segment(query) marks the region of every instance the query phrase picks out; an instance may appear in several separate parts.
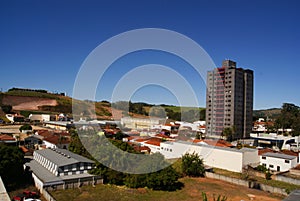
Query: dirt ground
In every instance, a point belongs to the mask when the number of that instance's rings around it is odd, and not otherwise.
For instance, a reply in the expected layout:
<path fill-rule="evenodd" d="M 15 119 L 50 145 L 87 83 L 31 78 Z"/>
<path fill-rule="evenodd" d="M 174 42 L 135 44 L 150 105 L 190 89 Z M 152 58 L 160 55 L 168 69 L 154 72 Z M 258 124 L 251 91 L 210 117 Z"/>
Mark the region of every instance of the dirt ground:
<path fill-rule="evenodd" d="M 245 187 L 232 184 L 222 181 L 213 179 L 205 178 L 195 178 L 198 182 L 194 185 L 198 185 L 199 183 L 199 189 L 200 187 L 202 191 L 207 193 L 208 199 L 209 200 L 213 200 L 213 196 L 214 194 L 216 198 L 219 195 L 227 197 L 227 201 L 239 201 L 243 200 L 245 201 L 249 200 L 270 201 L 277 201 L 281 200 L 285 197 L 284 196 L 271 194 L 270 193 Z M 191 194 L 196 193 L 198 194 L 199 191 L 196 186 L 193 186 L 197 188 L 195 188 L 191 187 L 192 190 Z M 189 185 L 189 182 L 185 182 L 186 186 Z"/>

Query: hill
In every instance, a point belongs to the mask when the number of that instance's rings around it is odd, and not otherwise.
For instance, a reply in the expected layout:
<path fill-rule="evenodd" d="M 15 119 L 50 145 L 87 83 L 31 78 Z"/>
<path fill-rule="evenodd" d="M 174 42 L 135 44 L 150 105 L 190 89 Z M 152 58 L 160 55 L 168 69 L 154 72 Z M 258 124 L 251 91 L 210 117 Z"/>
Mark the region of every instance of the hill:
<path fill-rule="evenodd" d="M 98 119 L 120 119 L 124 113 L 129 111 L 129 115 L 136 117 L 156 116 L 161 117 L 168 116 L 169 119 L 176 120 L 181 120 L 181 115 L 183 115 L 184 119 L 188 119 L 192 121 L 199 119 L 199 114 L 201 120 L 205 120 L 205 108 L 187 107 L 183 107 L 161 104 L 163 105 L 156 105 L 145 103 L 135 103 L 123 101 L 112 104 L 106 101 L 97 102 L 89 101 L 81 101 L 82 112 L 87 114 L 87 116 L 91 113 L 92 107 L 95 107 L 96 115 Z M 72 116 L 72 98 L 61 94 L 50 93 L 44 90 L 26 90 L 14 89 L 4 93 L 0 93 L 0 106 L 7 105 L 12 106 L 12 110 L 25 116 L 26 118 L 31 113 L 46 113 L 51 114 L 64 113 Z M 280 114 L 281 108 L 270 108 L 272 109 L 254 110 L 253 115 L 254 120 L 261 117 L 265 118 L 276 119 Z M 6 114 L 0 109 L 0 117 L 2 117 Z"/>
<path fill-rule="evenodd" d="M 275 119 L 279 117 L 277 116 L 279 116 L 281 112 L 281 108 L 273 108 L 269 109 L 255 110 L 253 112 L 253 116 L 254 120 L 258 119 L 259 118 L 264 118 Z"/>
<path fill-rule="evenodd" d="M 0 93 L 0 106 L 4 106 L 7 105 L 12 107 L 12 112 L 20 113 L 26 117 L 31 113 L 43 113 L 50 114 L 65 113 L 72 117 L 72 98 L 61 94 L 54 94 L 46 91 L 22 90 L 10 90 L 4 93 Z M 96 115 L 102 118 L 107 119 L 111 117 L 111 110 L 108 103 L 97 102 L 92 105 L 88 102 L 84 101 L 81 101 L 81 106 L 84 105 L 87 107 L 84 107 L 86 113 L 89 114 L 94 105 L 96 114 Z M 0 117 L 3 118 L 4 114 L 0 108 Z M 118 113 L 117 111 L 114 113 Z"/>

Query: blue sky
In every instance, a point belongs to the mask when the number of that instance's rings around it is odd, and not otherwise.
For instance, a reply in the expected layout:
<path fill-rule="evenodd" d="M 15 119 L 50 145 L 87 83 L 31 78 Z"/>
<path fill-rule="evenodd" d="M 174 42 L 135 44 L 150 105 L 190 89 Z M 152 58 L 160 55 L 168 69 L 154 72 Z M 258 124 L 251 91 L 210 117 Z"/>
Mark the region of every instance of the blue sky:
<path fill-rule="evenodd" d="M 231 1 L 166 1 L 162 0 L 158 1 L 54 1 L 7 1 L 0 1 L 0 88 L 4 91 L 14 87 L 46 89 L 50 91 L 67 92 L 68 95 L 72 95 L 74 82 L 77 74 L 83 62 L 93 49 L 106 40 L 120 33 L 134 29 L 147 28 L 158 28 L 169 29 L 183 34 L 192 39 L 202 46 L 211 57 L 216 65 L 220 65 L 223 59 L 231 59 L 237 62 L 238 66 L 254 70 L 254 109 L 281 107 L 283 102 L 290 102 L 300 106 L 299 80 L 300 68 L 299 52 L 300 40 L 299 14 L 300 4 L 297 0 L 281 1 Z M 154 63 L 171 66 L 181 74 L 189 81 L 195 92 L 199 101 L 199 106 L 205 106 L 205 92 L 204 81 L 182 60 L 173 55 L 150 51 L 143 51 L 130 54 L 116 61 L 106 73 L 98 86 L 96 100 L 109 100 L 114 86 L 120 78 L 128 71 L 139 65 Z M 140 88 L 132 97 L 132 101 L 144 101 L 153 103 L 178 104 L 174 95 L 166 89 L 154 86 Z"/>

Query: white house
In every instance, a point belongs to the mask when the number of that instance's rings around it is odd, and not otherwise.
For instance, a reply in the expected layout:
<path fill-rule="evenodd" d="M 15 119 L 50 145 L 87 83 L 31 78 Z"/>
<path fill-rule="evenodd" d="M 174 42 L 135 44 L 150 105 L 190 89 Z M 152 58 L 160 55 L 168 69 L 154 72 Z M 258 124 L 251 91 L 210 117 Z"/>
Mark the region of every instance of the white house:
<path fill-rule="evenodd" d="M 30 121 L 40 121 L 38 122 L 50 121 L 50 114 L 30 114 L 29 117 Z"/>
<path fill-rule="evenodd" d="M 156 149 L 156 153 L 158 151 L 162 154 L 168 159 L 175 158 L 179 158 L 186 153 L 192 153 L 194 152 L 199 154 L 204 161 L 205 165 L 235 172 L 242 172 L 243 168 L 249 165 L 258 165 L 259 161 L 258 150 L 254 149 L 245 148 L 239 149 L 234 148 L 224 147 L 211 146 L 204 143 L 202 144 L 196 144 L 184 141 L 180 141 L 174 142 L 166 141 L 168 142 L 160 142 L 160 150 Z"/>
<path fill-rule="evenodd" d="M 298 157 L 285 154 L 269 152 L 267 153 L 265 153 L 260 156 L 260 164 L 271 170 L 281 172 L 287 171 L 296 166 L 297 166 L 297 158 Z"/>
<path fill-rule="evenodd" d="M 38 150 L 33 153 L 33 160 L 27 163 L 25 163 L 25 167 L 29 168 L 32 173 L 33 178 L 36 186 L 39 190 L 46 187 L 51 187 L 60 186 L 65 189 L 68 183 L 80 184 L 83 181 L 95 181 L 95 176 L 88 173 L 88 170 L 91 170 L 94 163 L 93 161 L 64 149 L 44 149 L 42 150 Z"/>
<path fill-rule="evenodd" d="M 159 118 L 140 118 L 126 117 L 122 117 L 120 123 L 125 127 L 133 129 L 149 129 L 154 125 L 158 125 L 163 122 L 165 121 L 165 119 Z"/>

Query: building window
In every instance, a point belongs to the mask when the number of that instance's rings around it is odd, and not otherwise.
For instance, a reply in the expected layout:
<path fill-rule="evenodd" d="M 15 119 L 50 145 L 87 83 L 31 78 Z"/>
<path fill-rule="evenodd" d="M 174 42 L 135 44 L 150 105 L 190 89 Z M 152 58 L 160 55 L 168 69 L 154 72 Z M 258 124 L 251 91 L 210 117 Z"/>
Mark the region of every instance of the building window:
<path fill-rule="evenodd" d="M 261 158 L 265 160 L 267 158 L 264 156 Z"/>
<path fill-rule="evenodd" d="M 274 166 L 270 164 L 269 167 L 269 168 L 273 168 Z"/>
<path fill-rule="evenodd" d="M 285 160 L 285 163 L 290 163 L 290 161 L 289 160 Z"/>
<path fill-rule="evenodd" d="M 266 164 L 264 163 L 261 164 L 265 167 L 266 167 Z"/>

